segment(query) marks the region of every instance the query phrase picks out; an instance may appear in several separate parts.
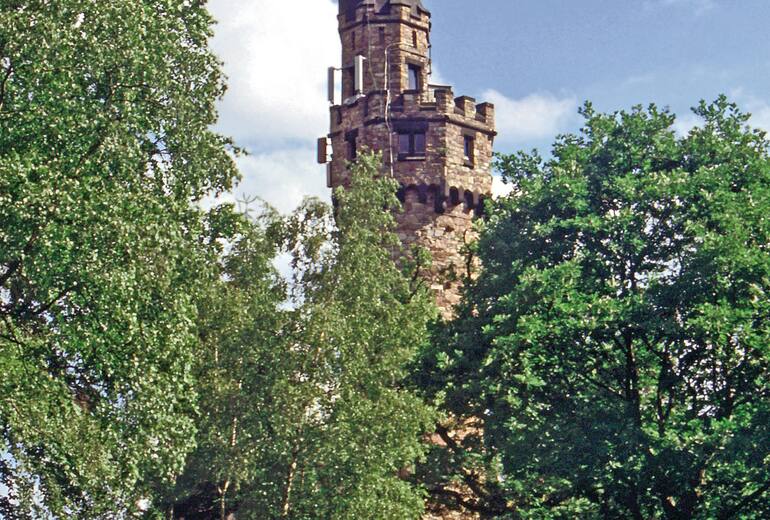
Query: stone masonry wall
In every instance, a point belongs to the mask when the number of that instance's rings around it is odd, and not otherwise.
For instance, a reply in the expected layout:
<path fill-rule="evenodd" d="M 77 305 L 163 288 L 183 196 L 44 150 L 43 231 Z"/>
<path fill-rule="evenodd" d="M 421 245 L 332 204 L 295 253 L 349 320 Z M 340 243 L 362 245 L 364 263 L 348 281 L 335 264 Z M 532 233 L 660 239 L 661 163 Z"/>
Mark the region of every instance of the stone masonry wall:
<path fill-rule="evenodd" d="M 349 132 L 354 131 L 358 150 L 376 150 L 383 154 L 383 172 L 391 172 L 402 187 L 403 213 L 397 215 L 399 237 L 407 247 L 416 244 L 429 250 L 434 260 L 428 281 L 436 296 L 437 303 L 447 316 L 458 301 L 461 281 L 466 269 L 464 247 L 473 237 L 472 220 L 483 208 L 483 200 L 492 192 L 490 171 L 494 134 L 493 107 L 488 104 L 475 105 L 473 99 L 465 97 L 452 99 L 450 89 L 435 91 L 436 102 L 424 102 L 420 95 L 404 94 L 397 98 L 386 121 L 384 116 L 385 100 L 382 94 L 372 93 L 344 107 L 333 107 L 331 114 L 331 139 L 334 153 L 331 165 L 331 187 L 345 185 L 347 181 L 348 147 Z M 426 148 L 424 157 L 398 159 L 398 130 L 400 124 L 422 124 L 426 130 Z M 466 135 L 474 139 L 474 156 L 472 162 L 465 160 L 464 147 Z"/>
<path fill-rule="evenodd" d="M 467 271 L 465 248 L 474 238 L 473 222 L 483 209 L 484 200 L 491 195 L 492 179 L 490 174 L 495 134 L 495 108 L 489 103 L 479 103 L 467 96 L 455 97 L 449 86 L 429 85 L 430 61 L 430 15 L 418 0 L 344 0 L 346 8 L 340 11 L 339 28 L 342 45 L 342 102 L 330 108 L 330 139 L 333 151 L 329 167 L 329 188 L 347 185 L 349 179 L 348 164 L 353 158 L 353 147 L 359 153 L 368 150 L 379 151 L 383 157 L 383 175 L 392 175 L 400 185 L 399 196 L 404 209 L 396 215 L 398 236 L 406 248 L 417 245 L 430 251 L 433 262 L 426 279 L 444 316 L 451 317 L 453 307 L 460 301 L 461 284 Z M 399 154 L 399 131 L 425 133 L 425 153 L 412 156 Z M 477 514 L 447 510 L 437 501 L 429 501 L 425 520 L 469 520 L 478 518 Z M 356 56 L 364 56 L 363 90 L 355 93 L 353 66 Z M 409 90 L 409 65 L 419 69 L 418 88 Z M 466 138 L 473 139 L 473 155 L 467 158 L 465 151 Z M 453 491 L 464 494 L 469 490 L 450 486 Z"/>

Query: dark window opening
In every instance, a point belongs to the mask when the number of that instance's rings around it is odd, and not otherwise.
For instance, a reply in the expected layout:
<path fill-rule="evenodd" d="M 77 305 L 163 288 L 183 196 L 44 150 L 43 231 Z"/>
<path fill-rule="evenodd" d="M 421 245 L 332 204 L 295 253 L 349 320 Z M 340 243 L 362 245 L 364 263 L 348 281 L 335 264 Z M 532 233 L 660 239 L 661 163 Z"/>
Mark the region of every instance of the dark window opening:
<path fill-rule="evenodd" d="M 415 47 L 415 49 L 418 45 L 418 35 L 416 29 L 412 34 L 412 39 L 413 47 Z"/>
<path fill-rule="evenodd" d="M 450 203 L 454 206 L 458 205 L 460 201 L 459 190 L 454 187 L 450 189 Z"/>
<path fill-rule="evenodd" d="M 357 158 L 357 137 L 354 133 L 350 133 L 346 135 L 345 139 L 347 146 L 347 159 L 350 161 L 355 161 Z"/>
<path fill-rule="evenodd" d="M 379 41 L 380 45 L 384 45 L 385 43 L 385 38 L 386 36 L 384 27 L 380 27 L 379 30 Z"/>
<path fill-rule="evenodd" d="M 483 217 L 485 213 L 485 201 L 484 197 L 479 197 L 479 201 L 475 209 L 475 213 L 477 217 Z"/>
<path fill-rule="evenodd" d="M 353 50 L 357 49 L 356 48 L 356 33 L 357 32 L 353 31 L 351 33 L 351 45 Z"/>
<path fill-rule="evenodd" d="M 428 201 L 428 187 L 424 185 L 420 185 L 417 187 L 418 197 L 418 201 L 423 204 L 427 203 Z"/>
<path fill-rule="evenodd" d="M 408 90 L 412 90 L 415 91 L 420 90 L 420 86 L 421 68 L 416 65 L 408 65 Z"/>
<path fill-rule="evenodd" d="M 433 198 L 434 204 L 434 211 L 438 214 L 443 214 L 446 209 L 446 200 L 444 196 L 440 193 L 438 189 L 433 191 L 434 199 Z"/>
<path fill-rule="evenodd" d="M 426 149 L 426 134 L 422 131 L 400 131 L 398 134 L 398 143 L 399 157 L 403 158 L 408 157 L 424 157 Z"/>
<path fill-rule="evenodd" d="M 412 150 L 412 135 L 408 133 L 399 133 L 399 155 L 409 155 Z"/>
<path fill-rule="evenodd" d="M 473 193 L 469 191 L 465 191 L 464 196 L 466 209 L 470 210 L 474 208 L 474 195 Z"/>
<path fill-rule="evenodd" d="M 355 93 L 354 88 L 355 90 L 355 72 L 353 67 L 349 67 L 345 69 L 343 79 L 343 100 L 352 97 Z"/>
<path fill-rule="evenodd" d="M 406 198 L 406 191 L 405 187 L 401 186 L 398 190 L 396 194 L 396 195 L 398 199 L 402 204 L 405 202 Z"/>
<path fill-rule="evenodd" d="M 470 136 L 464 136 L 464 158 L 467 163 L 473 164 L 475 155 L 475 147 L 474 138 Z"/>
<path fill-rule="evenodd" d="M 416 154 L 423 155 L 425 154 L 426 144 L 426 137 L 425 133 L 413 133 L 414 141 L 414 149 Z"/>

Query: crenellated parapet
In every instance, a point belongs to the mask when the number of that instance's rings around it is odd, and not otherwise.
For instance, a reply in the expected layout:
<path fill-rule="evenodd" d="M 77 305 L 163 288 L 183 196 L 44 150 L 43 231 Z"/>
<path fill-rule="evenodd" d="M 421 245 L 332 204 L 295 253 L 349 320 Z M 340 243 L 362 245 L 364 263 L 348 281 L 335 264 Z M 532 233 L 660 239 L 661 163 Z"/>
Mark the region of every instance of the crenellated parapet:
<path fill-rule="evenodd" d="M 404 209 L 397 217 L 399 235 L 404 245 L 422 245 L 432 253 L 434 265 L 429 280 L 438 304 L 448 315 L 459 300 L 461 273 L 468 266 L 463 256 L 464 246 L 473 236 L 473 220 L 483 212 L 484 200 L 491 195 L 492 179 L 490 174 L 495 134 L 495 107 L 468 96 L 455 96 L 451 86 L 430 84 L 431 15 L 420 0 L 340 0 L 339 31 L 342 44 L 342 63 L 332 76 L 341 79 L 341 91 L 330 106 L 330 131 L 318 155 L 324 163 L 328 160 L 328 185 L 333 188 L 347 185 L 349 177 L 348 165 L 364 150 L 375 150 L 383 154 L 383 172 L 394 177 L 401 187 L 398 194 Z M 327 159 L 328 143 L 333 151 Z"/>
<path fill-rule="evenodd" d="M 388 99 L 386 92 L 371 92 L 346 105 L 338 105 L 331 108 L 330 135 L 333 151 L 344 151 L 352 146 L 355 139 L 356 152 L 365 148 L 382 151 L 386 167 L 391 168 L 402 185 L 428 185 L 443 186 L 473 193 L 477 199 L 491 192 L 490 172 L 495 131 L 494 126 L 494 106 L 489 103 L 477 104 L 473 98 L 465 96 L 455 98 L 450 87 L 430 87 L 423 93 L 401 93 Z M 347 162 L 354 157 L 349 153 L 336 153 L 332 156 L 330 186 L 345 184 Z M 401 146 L 400 136 L 406 133 L 414 133 L 425 136 L 425 150 L 407 150 Z"/>
<path fill-rule="evenodd" d="M 398 200 L 404 205 L 409 198 L 414 202 L 429 206 L 438 214 L 442 214 L 455 211 L 459 207 L 464 212 L 479 217 L 484 213 L 484 202 L 488 196 L 477 191 L 467 190 L 460 186 L 450 186 L 446 184 L 422 184 L 401 185 L 397 193 Z"/>

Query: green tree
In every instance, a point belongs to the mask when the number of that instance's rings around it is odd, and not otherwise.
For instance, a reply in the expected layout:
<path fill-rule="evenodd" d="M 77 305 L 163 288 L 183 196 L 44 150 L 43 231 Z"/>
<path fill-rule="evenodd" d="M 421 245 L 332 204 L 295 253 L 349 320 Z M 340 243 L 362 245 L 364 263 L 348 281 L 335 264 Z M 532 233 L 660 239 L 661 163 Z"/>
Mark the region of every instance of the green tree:
<path fill-rule="evenodd" d="M 256 463 L 263 459 L 273 433 L 265 429 L 265 418 L 272 414 L 280 414 L 279 403 L 271 400 L 275 382 L 282 377 L 285 360 L 281 331 L 289 317 L 281 305 L 286 299 L 286 286 L 272 265 L 280 243 L 271 232 L 282 223 L 275 214 L 268 212 L 254 224 L 242 219 L 235 222 L 237 234 L 219 265 L 222 274 L 208 286 L 199 306 L 198 326 L 200 342 L 194 370 L 199 398 L 198 405 L 196 448 L 172 488 L 160 484 L 157 494 L 161 497 L 152 513 L 166 517 L 203 518 L 225 518 L 236 506 L 242 483 L 254 479 Z"/>
<path fill-rule="evenodd" d="M 224 90 L 219 63 L 207 48 L 212 20 L 201 2 L 178 0 L 116 0 L 107 2 L 84 0 L 1 0 L 0 5 L 0 458 L 0 478 L 10 490 L 3 499 L 14 515 L 35 517 L 118 518 L 132 513 L 147 492 L 147 482 L 170 479 L 180 469 L 194 437 L 195 389 L 191 371 L 194 359 L 197 296 L 217 273 L 211 269 L 221 248 L 215 234 L 227 219 L 223 210 L 207 218 L 192 204 L 211 192 L 229 188 L 236 172 L 225 140 L 208 130 L 216 118 L 214 103 Z"/>
<path fill-rule="evenodd" d="M 253 234 L 235 245 L 226 262 L 222 285 L 204 311 L 205 350 L 202 354 L 202 404 L 203 426 L 199 434 L 198 449 L 166 503 L 175 501 L 175 514 L 189 519 L 224 518 L 233 511 L 239 519 L 418 519 L 423 509 L 423 496 L 420 488 L 400 477 L 424 454 L 420 438 L 432 422 L 432 411 L 403 384 L 409 363 L 427 340 L 427 322 L 436 314 L 428 295 L 397 267 L 392 258 L 399 247 L 392 212 L 399 208 L 394 182 L 376 178 L 382 158 L 364 154 L 353 169 L 351 188 L 337 191 L 338 208 L 333 218 L 329 206 L 310 199 L 287 219 L 269 213 L 256 223 Z M 269 262 L 276 247 L 289 253 L 292 274 L 287 285 L 277 280 Z"/>
<path fill-rule="evenodd" d="M 704 122 L 682 138 L 673 131 L 674 116 L 653 106 L 605 115 L 584 107 L 586 122 L 580 134 L 560 137 L 548 162 L 531 153 L 498 157 L 498 166 L 514 192 L 494 204 L 477 248 L 484 270 L 469 290 L 459 319 L 441 334 L 424 360 L 424 385 L 454 416 L 482 418 L 484 432 L 470 458 L 483 459 L 493 476 L 484 483 L 496 501 L 488 516 L 515 518 L 758 519 L 770 516 L 770 235 L 770 160 L 765 133 L 747 127 L 748 116 L 722 98 L 694 109 Z"/>

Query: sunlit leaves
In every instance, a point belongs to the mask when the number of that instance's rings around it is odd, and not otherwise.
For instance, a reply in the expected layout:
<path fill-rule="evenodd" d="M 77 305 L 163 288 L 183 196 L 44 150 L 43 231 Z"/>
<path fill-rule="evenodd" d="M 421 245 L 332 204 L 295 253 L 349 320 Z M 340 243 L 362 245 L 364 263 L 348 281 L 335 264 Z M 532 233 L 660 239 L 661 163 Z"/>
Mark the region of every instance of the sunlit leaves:
<path fill-rule="evenodd" d="M 15 486 L 32 485 L 34 498 L 52 514 L 90 518 L 131 513 L 146 492 L 147 480 L 170 480 L 181 467 L 193 439 L 195 322 L 198 295 L 211 278 L 220 246 L 205 239 L 209 224 L 191 204 L 206 193 L 229 188 L 235 175 L 227 141 L 209 131 L 215 120 L 214 104 L 224 89 L 218 60 L 207 50 L 211 19 L 200 3 L 166 0 L 99 2 L 83 0 L 5 1 L 0 9 L 0 370 L 0 428 L 6 441 L 3 453 L 19 464 L 8 468 Z"/>
<path fill-rule="evenodd" d="M 683 138 L 674 134 L 674 116 L 653 106 L 612 114 L 599 114 L 587 105 L 582 133 L 559 138 L 549 160 L 526 154 L 498 157 L 498 167 L 514 188 L 512 195 L 495 203 L 478 248 L 484 269 L 467 296 L 463 315 L 443 337 L 449 343 L 425 362 L 437 379 L 465 380 L 444 399 L 452 413 L 484 417 L 487 455 L 502 457 L 505 477 L 501 493 L 511 505 L 510 517 L 561 518 L 586 516 L 592 518 L 764 518 L 770 481 L 766 460 L 770 449 L 765 422 L 770 406 L 770 377 L 768 295 L 770 276 L 770 161 L 765 134 L 745 127 L 748 117 L 722 98 L 695 110 L 705 123 Z"/>
<path fill-rule="evenodd" d="M 423 507 L 421 489 L 398 476 L 424 455 L 419 436 L 430 428 L 431 410 L 404 384 L 408 364 L 427 339 L 426 323 L 436 314 L 426 293 L 411 284 L 394 262 L 394 218 L 390 211 L 398 208 L 393 182 L 375 178 L 381 158 L 364 154 L 354 168 L 351 187 L 337 192 L 336 226 L 329 206 L 310 199 L 285 219 L 268 210 L 244 238 L 235 242 L 224 263 L 223 281 L 213 285 L 201 313 L 203 348 L 200 355 L 201 417 L 198 447 L 173 491 L 156 508 L 163 513 L 173 506 L 176 514 L 188 518 L 208 518 L 223 511 L 237 513 L 237 518 L 346 519 L 372 518 L 400 520 L 419 517 Z M 269 264 L 278 250 L 290 254 L 292 271 L 287 284 L 277 278 Z"/>

